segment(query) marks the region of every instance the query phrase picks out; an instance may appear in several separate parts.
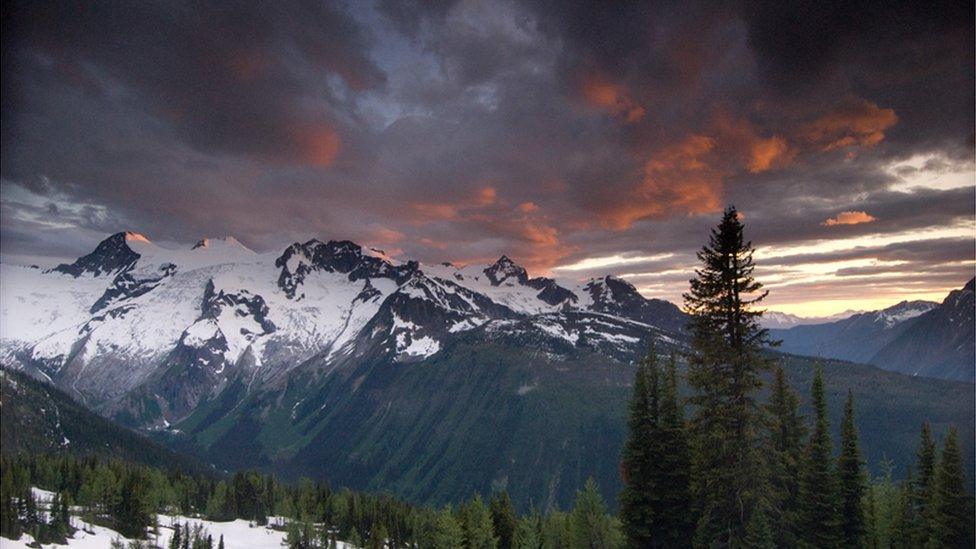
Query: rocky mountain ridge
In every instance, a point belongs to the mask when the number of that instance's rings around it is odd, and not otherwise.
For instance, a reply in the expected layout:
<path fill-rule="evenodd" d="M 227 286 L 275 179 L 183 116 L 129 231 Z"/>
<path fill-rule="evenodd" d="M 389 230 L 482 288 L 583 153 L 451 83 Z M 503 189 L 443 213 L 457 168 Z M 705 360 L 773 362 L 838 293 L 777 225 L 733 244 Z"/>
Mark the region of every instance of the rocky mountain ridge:
<path fill-rule="evenodd" d="M 202 401 L 212 400 L 240 377 L 252 388 L 262 387 L 311 359 L 328 368 L 338 367 L 341 357 L 381 352 L 397 363 L 429 358 L 459 334 L 484 326 L 486 337 L 507 327 L 574 347 L 597 349 L 620 356 L 629 355 L 655 337 L 671 343 L 679 340 L 686 316 L 670 302 L 645 298 L 627 281 L 609 276 L 580 283 L 562 284 L 551 278 L 535 277 L 505 255 L 489 266 L 422 265 L 415 261 L 396 262 L 378 250 L 366 249 L 350 241 L 309 241 L 290 245 L 280 254 L 256 254 L 232 238 L 202 240 L 190 249 L 172 250 L 157 246 L 140 233 L 126 232 L 109 236 L 88 255 L 46 271 L 2 264 L 4 282 L 0 337 L 0 355 L 6 364 L 50 381 L 103 413 L 131 417 L 135 426 L 162 428 L 185 419 Z"/>

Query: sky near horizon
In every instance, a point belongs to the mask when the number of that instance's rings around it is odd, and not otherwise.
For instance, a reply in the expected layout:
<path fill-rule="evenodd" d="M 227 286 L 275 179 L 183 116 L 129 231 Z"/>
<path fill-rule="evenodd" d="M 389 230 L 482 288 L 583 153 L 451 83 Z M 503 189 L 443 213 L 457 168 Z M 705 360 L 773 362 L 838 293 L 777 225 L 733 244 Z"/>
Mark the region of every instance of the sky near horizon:
<path fill-rule="evenodd" d="M 0 260 L 51 263 L 85 254 L 107 235 L 124 229 L 145 233 L 156 242 L 191 244 L 205 236 L 232 235 L 257 251 L 272 251 L 306 238 L 350 239 L 404 259 L 488 263 L 505 253 L 535 273 L 578 279 L 612 273 L 627 279 L 647 295 L 681 302 L 698 250 L 728 203 L 736 205 L 757 251 L 757 277 L 770 289 L 769 308 L 809 316 L 883 307 L 907 298 L 939 300 L 973 276 L 976 260 L 974 3 L 949 1 L 936 10 L 916 2 L 829 2 L 792 9 L 782 2 L 644 2 L 610 6 L 606 2 L 499 1 L 375 2 L 77 3 L 5 2 L 3 9 L 2 150 L 0 157 Z"/>

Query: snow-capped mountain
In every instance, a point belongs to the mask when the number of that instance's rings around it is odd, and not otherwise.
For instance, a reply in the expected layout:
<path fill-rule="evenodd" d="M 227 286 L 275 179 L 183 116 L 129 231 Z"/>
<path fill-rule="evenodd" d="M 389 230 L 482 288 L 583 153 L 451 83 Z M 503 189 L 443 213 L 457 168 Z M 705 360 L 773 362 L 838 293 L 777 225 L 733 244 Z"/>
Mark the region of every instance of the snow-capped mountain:
<path fill-rule="evenodd" d="M 974 372 L 972 357 L 974 345 L 972 330 L 974 314 L 972 302 L 972 281 L 963 288 L 952 292 L 942 304 L 925 301 L 904 301 L 886 309 L 855 314 L 847 318 L 831 322 L 794 326 L 787 329 L 771 329 L 772 338 L 782 340 L 781 351 L 796 354 L 839 359 L 872 364 L 884 369 L 910 374 L 972 381 Z"/>
<path fill-rule="evenodd" d="M 860 310 L 847 310 L 843 312 L 832 315 L 821 317 L 805 317 L 777 311 L 766 310 L 760 320 L 763 327 L 769 329 L 787 329 L 796 326 L 828 323 L 846 319 L 865 312 Z"/>
<path fill-rule="evenodd" d="M 976 300 L 974 293 L 975 279 L 971 279 L 963 288 L 950 292 L 942 303 L 920 315 L 896 338 L 884 346 L 872 359 L 872 363 L 891 370 L 913 375 L 919 375 L 966 381 L 976 381 L 976 345 L 974 315 Z"/>
<path fill-rule="evenodd" d="M 0 266 L 3 281 L 0 299 L 0 356 L 5 364 L 47 379 L 105 413 L 134 413 L 137 426 L 165 426 L 183 419 L 203 401 L 212 400 L 235 380 L 244 379 L 248 388 L 263 387 L 314 358 L 318 366 L 331 370 L 355 362 L 347 358 L 384 353 L 399 363 L 422 360 L 433 355 L 460 335 L 479 328 L 486 338 L 518 335 L 537 339 L 545 348 L 586 348 L 623 356 L 647 344 L 649 338 L 675 343 L 684 324 L 684 314 L 670 302 L 644 298 L 626 281 L 610 277 L 566 284 L 544 277 L 530 278 L 526 270 L 504 255 L 491 266 L 422 265 L 414 261 L 396 262 L 379 250 L 367 249 L 348 241 L 294 243 L 279 253 L 257 254 L 233 238 L 203 239 L 190 248 L 174 250 L 158 246 L 140 233 L 126 232 L 109 236 L 89 254 L 46 271 L 6 264 Z"/>

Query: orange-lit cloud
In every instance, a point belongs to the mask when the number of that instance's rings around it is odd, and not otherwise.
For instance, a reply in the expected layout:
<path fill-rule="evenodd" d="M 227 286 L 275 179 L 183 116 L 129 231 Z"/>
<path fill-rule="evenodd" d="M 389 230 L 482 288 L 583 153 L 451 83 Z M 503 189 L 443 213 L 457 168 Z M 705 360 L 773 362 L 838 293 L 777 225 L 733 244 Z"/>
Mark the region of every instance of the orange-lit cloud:
<path fill-rule="evenodd" d="M 533 202 L 529 201 L 528 202 L 524 202 L 518 205 L 517 209 L 523 213 L 530 213 L 539 209 L 538 205 Z"/>
<path fill-rule="evenodd" d="M 760 129 L 746 118 L 734 117 L 726 113 L 718 113 L 712 121 L 710 131 L 714 137 L 718 154 L 730 164 L 730 169 L 737 170 L 744 169 L 750 173 L 756 174 L 786 167 L 793 163 L 799 151 L 788 142 L 786 138 L 778 135 L 764 137 Z"/>
<path fill-rule="evenodd" d="M 428 247 L 437 249 L 444 250 L 448 248 L 448 243 L 442 241 L 438 241 L 427 237 L 424 237 L 419 240 L 421 244 Z"/>
<path fill-rule="evenodd" d="M 443 203 L 414 203 L 410 205 L 414 211 L 425 221 L 452 220 L 458 218 L 458 208 L 454 205 Z"/>
<path fill-rule="evenodd" d="M 477 217 L 476 210 L 487 208 L 495 204 L 498 200 L 497 190 L 492 186 L 484 186 L 476 190 L 472 195 L 455 203 L 441 202 L 414 202 L 409 205 L 415 214 L 416 220 L 421 223 L 432 221 L 448 221 L 458 219 L 463 211 L 468 217 Z"/>
<path fill-rule="evenodd" d="M 839 105 L 836 109 L 807 125 L 802 132 L 804 138 L 822 151 L 827 151 L 855 146 L 862 147 L 871 147 L 885 139 L 885 131 L 897 122 L 898 118 L 893 109 L 879 107 L 874 103 L 861 99 L 853 99 Z"/>
<path fill-rule="evenodd" d="M 848 225 L 853 225 L 872 222 L 876 220 L 875 217 L 863 211 L 845 211 L 832 218 L 829 218 L 821 223 L 823 226 Z"/>
<path fill-rule="evenodd" d="M 301 149 L 303 161 L 310 165 L 320 167 L 328 167 L 333 164 L 341 146 L 341 141 L 338 134 L 333 129 L 326 127 L 304 129 L 296 132 L 296 139 Z"/>
<path fill-rule="evenodd" d="M 476 199 L 478 205 L 485 206 L 493 204 L 497 199 L 497 190 L 491 186 L 487 186 L 479 189 Z"/>
<path fill-rule="evenodd" d="M 371 229 L 369 233 L 369 240 L 371 244 L 385 246 L 391 244 L 395 244 L 403 241 L 405 237 L 404 233 L 397 230 L 382 226 L 378 226 Z"/>
<path fill-rule="evenodd" d="M 782 164 L 790 162 L 795 154 L 792 154 L 786 140 L 778 136 L 774 136 L 767 139 L 758 139 L 752 143 L 749 153 L 749 157 L 745 168 L 751 173 L 759 173 L 767 171 L 774 167 L 778 167 Z"/>
<path fill-rule="evenodd" d="M 644 164 L 641 183 L 626 199 L 607 212 L 604 220 L 607 225 L 616 230 L 628 229 L 638 219 L 668 215 L 676 213 L 693 214 L 714 212 L 721 209 L 722 203 L 723 170 L 716 166 L 712 157 L 716 142 L 712 137 L 697 134 L 693 134 L 676 143 L 656 151 Z"/>
<path fill-rule="evenodd" d="M 591 105 L 605 109 L 614 115 L 622 118 L 628 123 L 634 123 L 640 121 L 646 114 L 645 109 L 633 99 L 631 94 L 627 87 L 621 84 L 614 83 L 597 74 L 590 74 L 582 78 L 581 89 L 584 99 Z"/>

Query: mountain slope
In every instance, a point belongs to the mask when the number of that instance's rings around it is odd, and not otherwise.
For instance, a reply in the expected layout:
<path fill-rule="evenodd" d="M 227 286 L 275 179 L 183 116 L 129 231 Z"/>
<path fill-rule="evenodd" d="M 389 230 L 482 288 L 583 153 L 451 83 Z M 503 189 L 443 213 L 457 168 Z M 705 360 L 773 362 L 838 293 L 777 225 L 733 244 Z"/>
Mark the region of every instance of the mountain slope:
<path fill-rule="evenodd" d="M 951 292 L 939 306 L 920 316 L 895 338 L 877 352 L 870 362 L 886 369 L 913 375 L 970 381 L 976 380 L 976 346 L 973 341 L 976 328 L 974 321 L 974 278 L 961 289 Z"/>
<path fill-rule="evenodd" d="M 15 371 L 0 368 L 0 447 L 5 454 L 29 453 L 91 455 L 122 459 L 148 465 L 178 468 L 191 472 L 205 472 L 206 467 L 194 460 L 171 451 L 141 435 L 119 426 L 86 409 L 56 388 Z"/>
<path fill-rule="evenodd" d="M 771 337 L 783 341 L 778 350 L 789 353 L 866 363 L 884 346 L 895 339 L 922 314 L 934 308 L 937 304 L 924 301 L 904 301 L 884 310 L 858 313 L 844 319 L 826 323 L 795 326 L 786 330 L 774 329 L 770 330 Z"/>
<path fill-rule="evenodd" d="M 625 435 L 627 399 L 630 395 L 634 365 L 594 352 L 559 354 L 559 347 L 535 351 L 517 336 L 486 340 L 474 331 L 428 359 L 403 365 L 374 356 L 347 375 L 313 375 L 311 364 L 293 373 L 281 389 L 252 393 L 238 406 L 223 401 L 201 409 L 181 426 L 181 433 L 165 435 L 171 443 L 194 449 L 224 468 L 259 466 L 291 476 L 306 475 L 328 477 L 334 484 L 369 490 L 389 490 L 413 501 L 441 504 L 506 485 L 519 508 L 569 505 L 579 484 L 593 475 L 608 501 L 615 502 L 619 488 L 619 452 Z M 863 447 L 868 464 L 876 474 L 882 458 L 892 458 L 899 477 L 913 459 L 920 423 L 928 418 L 939 433 L 955 424 L 964 434 L 969 474 L 973 471 L 973 406 L 970 384 L 908 377 L 871 366 L 835 361 L 825 361 L 828 403 L 836 439 L 847 389 L 854 392 Z M 816 359 L 779 355 L 791 382 L 802 395 L 806 414 L 809 388 Z"/>
<path fill-rule="evenodd" d="M 847 318 L 833 322 L 795 326 L 790 329 L 770 329 L 771 336 L 782 341 L 781 351 L 801 355 L 841 359 L 872 364 L 884 369 L 917 376 L 969 381 L 976 381 L 976 338 L 974 334 L 974 281 L 970 280 L 962 289 L 952 291 L 941 304 L 924 301 L 905 301 L 883 310 L 855 314 Z"/>

